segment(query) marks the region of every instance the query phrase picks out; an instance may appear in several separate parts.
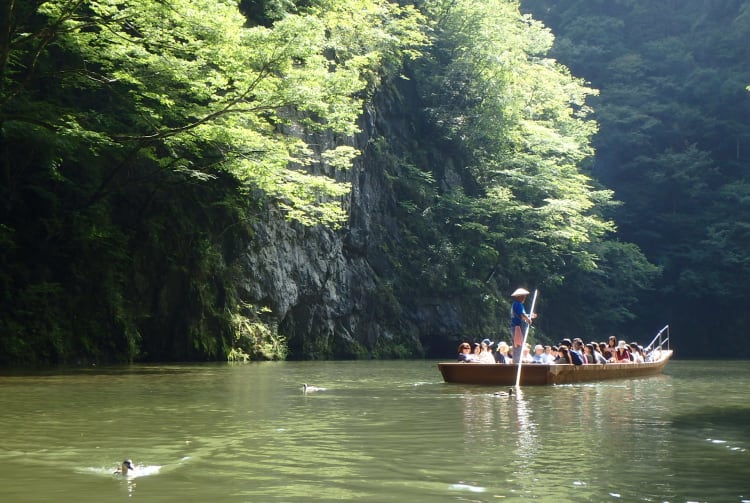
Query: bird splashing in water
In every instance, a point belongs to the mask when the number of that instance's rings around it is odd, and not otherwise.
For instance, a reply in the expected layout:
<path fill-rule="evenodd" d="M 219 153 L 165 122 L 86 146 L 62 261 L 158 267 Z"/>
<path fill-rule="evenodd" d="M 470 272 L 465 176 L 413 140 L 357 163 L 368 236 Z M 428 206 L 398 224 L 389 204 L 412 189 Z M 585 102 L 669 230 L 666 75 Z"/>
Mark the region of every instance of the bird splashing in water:
<path fill-rule="evenodd" d="M 116 469 L 114 473 L 115 474 L 126 476 L 133 476 L 135 473 L 135 467 L 131 459 L 127 459 L 122 462 L 119 468 Z"/>
<path fill-rule="evenodd" d="M 302 390 L 303 388 L 303 393 L 307 393 L 321 391 L 323 391 L 327 388 L 325 388 L 309 385 L 307 383 L 303 383 Z"/>

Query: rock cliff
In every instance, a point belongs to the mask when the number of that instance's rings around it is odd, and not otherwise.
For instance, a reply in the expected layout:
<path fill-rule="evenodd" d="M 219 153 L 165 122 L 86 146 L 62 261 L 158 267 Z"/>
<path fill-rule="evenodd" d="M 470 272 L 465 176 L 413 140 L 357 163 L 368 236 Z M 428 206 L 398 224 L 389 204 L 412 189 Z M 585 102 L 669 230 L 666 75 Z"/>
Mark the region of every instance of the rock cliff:
<path fill-rule="evenodd" d="M 255 238 L 246 251 L 244 263 L 248 272 L 242 290 L 248 302 L 269 307 L 276 318 L 280 333 L 287 338 L 291 358 L 352 358 L 410 356 L 421 356 L 427 353 L 434 336 L 451 336 L 462 329 L 461 313 L 442 299 L 396 298 L 389 285 L 399 276 L 388 250 L 398 246 L 400 238 L 400 227 L 395 210 L 397 203 L 390 178 L 399 174 L 393 159 L 413 135 L 416 97 L 409 88 L 389 92 L 381 91 L 365 109 L 360 120 L 360 134 L 348 141 L 362 153 L 355 161 L 353 168 L 345 172 L 327 173 L 351 184 L 352 190 L 344 204 L 349 213 L 349 222 L 340 230 L 305 226 L 287 221 L 277 212 L 269 210 L 256 228 Z M 308 143 L 330 146 L 339 139 L 317 136 Z M 388 155 L 372 146 L 379 140 L 387 145 Z M 315 169 L 327 169 L 320 163 Z"/>

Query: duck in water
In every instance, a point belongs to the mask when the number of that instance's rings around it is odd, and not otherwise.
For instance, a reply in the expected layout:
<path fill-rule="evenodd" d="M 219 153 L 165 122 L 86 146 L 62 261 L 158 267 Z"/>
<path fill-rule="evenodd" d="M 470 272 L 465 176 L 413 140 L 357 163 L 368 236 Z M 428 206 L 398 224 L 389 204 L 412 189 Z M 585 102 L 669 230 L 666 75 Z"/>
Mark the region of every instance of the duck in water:
<path fill-rule="evenodd" d="M 116 474 L 126 476 L 131 476 L 135 475 L 135 467 L 131 459 L 127 459 L 122 462 L 121 466 L 113 473 Z"/>
<path fill-rule="evenodd" d="M 319 387 L 306 384 L 308 383 L 303 383 L 303 393 L 314 392 L 320 391 L 324 391 L 326 389 Z"/>
<path fill-rule="evenodd" d="M 503 391 L 499 391 L 494 393 L 494 396 L 505 397 L 510 398 L 512 397 L 514 393 L 513 388 L 509 388 L 507 392 Z"/>

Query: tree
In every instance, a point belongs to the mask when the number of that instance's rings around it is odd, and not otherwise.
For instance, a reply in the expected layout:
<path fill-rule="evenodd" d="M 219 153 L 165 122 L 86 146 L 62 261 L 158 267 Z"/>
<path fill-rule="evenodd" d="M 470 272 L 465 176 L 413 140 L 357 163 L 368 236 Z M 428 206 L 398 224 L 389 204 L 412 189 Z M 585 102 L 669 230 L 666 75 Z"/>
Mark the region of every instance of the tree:
<path fill-rule="evenodd" d="M 715 354 L 747 355 L 747 349 L 737 338 L 727 339 L 747 323 L 747 317 L 734 310 L 728 315 L 726 306 L 745 304 L 749 293 L 740 286 L 747 283 L 745 268 L 738 263 L 735 251 L 749 245 L 744 232 L 731 224 L 743 215 L 741 191 L 746 184 L 748 121 L 750 109 L 746 88 L 750 75 L 747 65 L 750 6 L 745 1 L 733 0 L 708 4 L 702 1 L 658 2 L 620 0 L 612 2 L 526 2 L 525 6 L 547 22 L 559 37 L 552 54 L 602 90 L 600 97 L 592 101 L 601 130 L 594 140 L 597 153 L 591 173 L 613 190 L 624 203 L 614 214 L 622 240 L 637 243 L 651 260 L 665 271 L 654 295 L 644 295 L 639 310 L 643 328 L 659 327 L 668 320 L 685 341 L 681 354 L 692 356 Z M 726 344 L 707 343 L 718 327 Z M 590 47 L 607 48 L 607 54 L 591 52 Z"/>
<path fill-rule="evenodd" d="M 604 264 L 623 290 L 610 289 L 609 306 L 619 304 L 618 323 L 628 319 L 635 292 L 653 278 L 653 271 L 635 247 L 606 242 L 615 225 L 604 217 L 611 203 L 612 192 L 600 188 L 584 171 L 584 165 L 592 157 L 591 139 L 596 130 L 586 100 L 597 93 L 571 74 L 566 68 L 545 56 L 554 41 L 550 32 L 529 16 L 520 16 L 515 2 L 494 1 L 486 2 L 424 2 L 423 9 L 433 24 L 433 40 L 427 56 L 417 67 L 416 84 L 434 134 L 438 134 L 451 165 L 434 157 L 422 169 L 430 171 L 435 199 L 419 197 L 403 207 L 418 218 L 406 224 L 412 237 L 425 240 L 424 253 L 410 258 L 421 275 L 404 287 L 410 293 L 415 285 L 427 285 L 431 292 L 446 291 L 465 299 L 463 310 L 478 314 L 475 331 L 494 331 L 507 310 L 509 284 L 547 284 L 551 300 L 560 304 L 559 314 L 577 304 L 568 300 L 600 281 Z M 625 276 L 607 261 L 618 252 L 636 266 Z M 604 322 L 603 316 L 592 323 L 575 320 L 570 330 L 600 331 Z M 558 332 L 555 315 L 540 324 Z"/>
<path fill-rule="evenodd" d="M 4 244 L 1 294 L 8 307 L 0 318 L 4 359 L 64 361 L 78 354 L 93 358 L 131 360 L 144 348 L 178 358 L 219 357 L 228 350 L 231 314 L 238 304 L 227 277 L 235 273 L 227 260 L 226 241 L 247 239 L 246 217 L 261 203 L 275 205 L 289 218 L 308 224 L 339 225 L 347 216 L 341 202 L 350 189 L 340 175 L 358 154 L 350 145 L 365 96 L 376 86 L 377 69 L 401 60 L 422 42 L 417 13 L 384 1 L 315 2 L 266 26 L 249 26 L 232 0 L 51 0 L 4 3 L 0 40 L 0 159 L 3 176 L 0 239 Z M 345 140 L 327 145 L 307 145 L 305 135 L 318 130 Z M 168 334 L 158 333 L 168 321 L 175 321 Z M 179 305 L 190 306 L 188 315 L 178 316 Z M 111 340 L 101 340 L 101 333 L 112 334 Z"/>

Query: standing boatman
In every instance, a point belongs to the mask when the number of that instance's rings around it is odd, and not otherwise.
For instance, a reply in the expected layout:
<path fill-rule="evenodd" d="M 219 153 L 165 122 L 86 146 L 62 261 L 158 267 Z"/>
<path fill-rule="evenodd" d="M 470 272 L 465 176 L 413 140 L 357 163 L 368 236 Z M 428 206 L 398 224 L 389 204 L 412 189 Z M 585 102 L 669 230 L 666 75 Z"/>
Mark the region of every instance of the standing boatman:
<path fill-rule="evenodd" d="M 518 288 L 510 295 L 514 300 L 511 306 L 511 310 L 510 314 L 511 322 L 510 326 L 512 345 L 512 357 L 514 363 L 520 361 L 524 339 L 524 328 L 532 323 L 533 318 L 536 318 L 536 313 L 532 313 L 530 317 L 526 312 L 524 303 L 530 292 L 523 288 Z"/>

